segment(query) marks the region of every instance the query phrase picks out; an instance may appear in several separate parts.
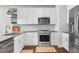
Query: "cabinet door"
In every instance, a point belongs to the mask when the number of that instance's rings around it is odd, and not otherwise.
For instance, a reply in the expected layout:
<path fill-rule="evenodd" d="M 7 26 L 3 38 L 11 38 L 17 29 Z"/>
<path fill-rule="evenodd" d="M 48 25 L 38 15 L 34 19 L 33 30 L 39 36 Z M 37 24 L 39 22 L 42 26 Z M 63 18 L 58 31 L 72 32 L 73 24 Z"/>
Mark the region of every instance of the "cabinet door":
<path fill-rule="evenodd" d="M 30 31 L 30 33 L 26 33 L 25 36 L 25 46 L 29 46 L 38 45 L 38 33 L 36 32 L 37 33 L 33 32 L 31 33 Z"/>
<path fill-rule="evenodd" d="M 50 20 L 50 24 L 56 24 L 57 20 L 57 18 L 56 15 L 57 17 L 56 11 L 57 13 L 56 7 L 52 8 L 49 9 Z"/>
<path fill-rule="evenodd" d="M 21 34 L 15 37 L 14 38 L 14 52 L 16 53 L 20 53 L 24 46 L 24 41 L 23 37 L 24 39 L 24 34 Z"/>
<path fill-rule="evenodd" d="M 18 8 L 17 15 L 18 13 L 17 19 L 18 17 L 17 23 L 20 24 L 38 24 L 38 17 L 50 17 L 50 24 L 56 24 L 56 7 L 43 7 L 45 8 L 41 7 L 39 8 L 35 7 L 33 8 Z"/>
<path fill-rule="evenodd" d="M 21 49 L 25 48 L 24 47 L 24 34 L 22 34 L 22 40 L 21 38 L 22 42 L 21 44 L 23 44 L 21 46 L 23 47 Z"/>
<path fill-rule="evenodd" d="M 33 44 L 34 45 L 38 45 L 38 32 L 34 33 L 36 32 L 32 33 L 31 40 L 32 38 Z"/>
<path fill-rule="evenodd" d="M 38 24 L 38 13 L 37 15 L 38 10 L 34 8 L 18 8 L 18 12 L 17 10 L 18 16 L 17 15 L 18 18 L 17 23 L 20 24 Z"/>
<path fill-rule="evenodd" d="M 20 42 L 19 37 L 17 36 L 15 37 L 14 38 L 14 53 L 19 53 L 20 51 L 20 44 L 19 46 Z"/>
<path fill-rule="evenodd" d="M 22 50 L 24 46 L 24 41 L 23 43 L 24 38 L 23 40 L 23 34 L 17 36 L 19 36 L 19 40 L 20 52 Z"/>
<path fill-rule="evenodd" d="M 62 45 L 68 52 L 69 50 L 69 34 L 67 34 L 63 33 L 62 36 Z"/>
<path fill-rule="evenodd" d="M 58 37 L 59 35 L 58 40 L 58 47 L 62 47 L 62 33 L 58 33 Z"/>
<path fill-rule="evenodd" d="M 25 46 L 28 46 L 33 45 L 33 41 L 31 40 L 33 40 L 32 33 L 26 33 L 25 38 L 26 36 L 25 42 Z"/>
<path fill-rule="evenodd" d="M 56 24 L 56 19 L 57 21 L 56 16 L 56 7 L 51 7 L 53 8 L 49 7 L 46 7 L 48 8 L 37 8 L 39 9 L 38 12 L 38 17 L 50 17 L 50 24 Z"/>
<path fill-rule="evenodd" d="M 40 8 L 40 13 L 41 11 L 40 16 L 45 17 L 50 17 L 49 10 L 50 12 L 49 8 Z"/>
<path fill-rule="evenodd" d="M 51 35 L 51 45 L 58 45 L 58 33 L 52 32 Z"/>

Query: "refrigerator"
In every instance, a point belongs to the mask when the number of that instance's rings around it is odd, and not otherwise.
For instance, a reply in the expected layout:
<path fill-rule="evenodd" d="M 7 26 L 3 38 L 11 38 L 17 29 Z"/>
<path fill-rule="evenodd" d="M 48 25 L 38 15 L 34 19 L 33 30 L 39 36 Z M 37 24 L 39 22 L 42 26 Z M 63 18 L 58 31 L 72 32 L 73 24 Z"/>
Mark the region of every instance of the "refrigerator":
<path fill-rule="evenodd" d="M 79 6 L 77 6 L 73 8 L 69 11 L 69 46 L 70 52 L 74 52 L 77 53 L 78 52 L 79 54 Z"/>

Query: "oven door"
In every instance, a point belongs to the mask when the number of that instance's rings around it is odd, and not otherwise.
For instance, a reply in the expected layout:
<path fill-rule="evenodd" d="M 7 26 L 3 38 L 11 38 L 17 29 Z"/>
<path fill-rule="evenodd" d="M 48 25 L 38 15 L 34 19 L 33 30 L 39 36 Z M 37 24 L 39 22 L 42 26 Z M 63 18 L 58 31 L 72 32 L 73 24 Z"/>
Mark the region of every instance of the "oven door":
<path fill-rule="evenodd" d="M 50 41 L 50 35 L 39 35 L 39 42 L 42 43 L 49 43 Z"/>

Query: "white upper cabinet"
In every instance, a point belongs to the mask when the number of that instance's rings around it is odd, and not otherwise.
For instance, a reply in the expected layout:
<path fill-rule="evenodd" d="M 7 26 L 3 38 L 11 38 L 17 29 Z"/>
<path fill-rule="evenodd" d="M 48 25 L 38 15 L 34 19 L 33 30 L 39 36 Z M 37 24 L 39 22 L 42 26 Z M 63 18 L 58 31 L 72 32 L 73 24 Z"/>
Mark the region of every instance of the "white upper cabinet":
<path fill-rule="evenodd" d="M 55 7 L 49 8 L 51 7 L 47 8 L 39 8 L 39 15 L 37 16 L 42 17 L 50 17 L 50 24 L 56 24 L 56 8 Z"/>
<path fill-rule="evenodd" d="M 50 8 L 49 12 L 50 16 L 50 24 L 56 24 L 57 20 L 57 16 L 56 11 L 57 13 L 56 8 Z"/>
<path fill-rule="evenodd" d="M 34 14 L 33 8 L 18 8 L 18 18 L 17 23 L 20 24 L 37 24 L 38 23 L 37 19 L 34 18 L 36 18 L 36 14 Z"/>
<path fill-rule="evenodd" d="M 56 8 L 54 7 L 28 7 L 26 8 L 17 8 L 18 12 L 17 10 L 18 15 L 17 18 L 18 16 L 17 20 L 18 18 L 17 23 L 20 24 L 38 24 L 38 17 L 50 17 L 50 24 L 55 24 L 56 22 Z"/>

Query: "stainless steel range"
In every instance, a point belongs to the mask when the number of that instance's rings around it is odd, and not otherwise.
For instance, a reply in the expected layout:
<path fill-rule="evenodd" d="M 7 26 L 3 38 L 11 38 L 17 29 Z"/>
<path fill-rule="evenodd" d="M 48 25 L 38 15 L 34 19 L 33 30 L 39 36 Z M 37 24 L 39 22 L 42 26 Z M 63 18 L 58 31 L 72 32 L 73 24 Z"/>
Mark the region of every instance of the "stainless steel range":
<path fill-rule="evenodd" d="M 43 44 L 50 43 L 50 31 L 48 30 L 39 30 L 39 44 Z"/>

